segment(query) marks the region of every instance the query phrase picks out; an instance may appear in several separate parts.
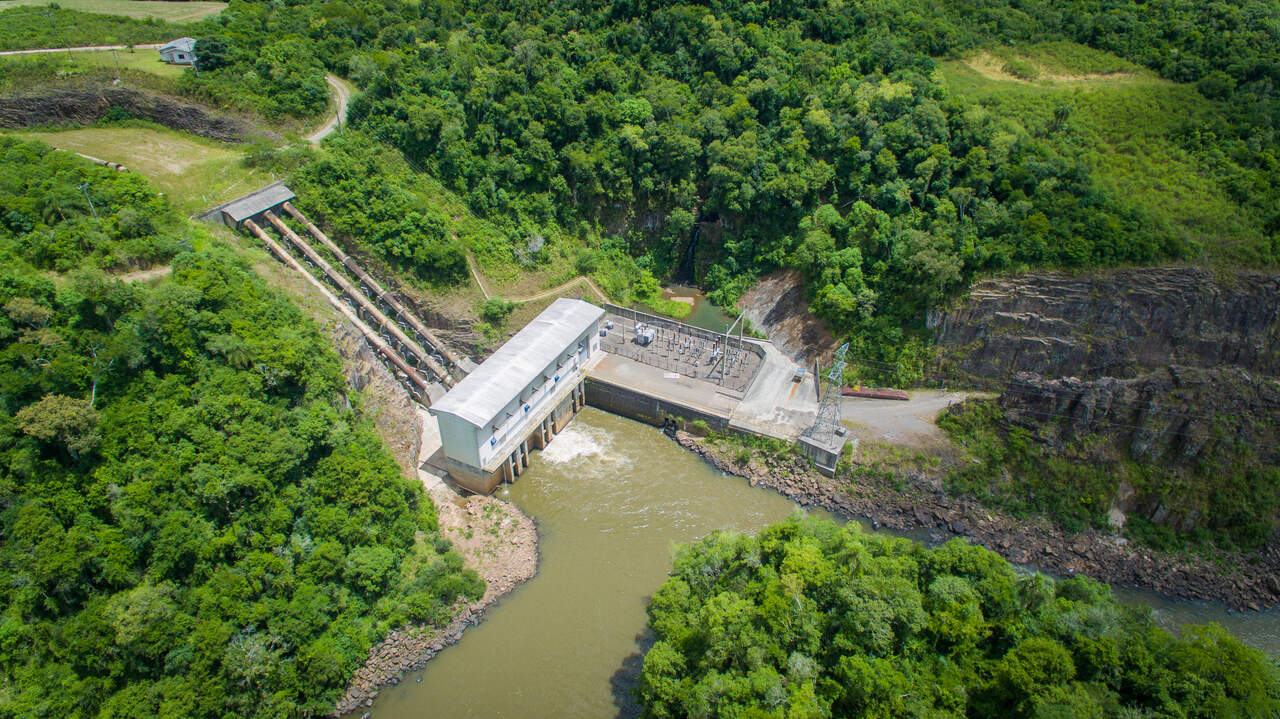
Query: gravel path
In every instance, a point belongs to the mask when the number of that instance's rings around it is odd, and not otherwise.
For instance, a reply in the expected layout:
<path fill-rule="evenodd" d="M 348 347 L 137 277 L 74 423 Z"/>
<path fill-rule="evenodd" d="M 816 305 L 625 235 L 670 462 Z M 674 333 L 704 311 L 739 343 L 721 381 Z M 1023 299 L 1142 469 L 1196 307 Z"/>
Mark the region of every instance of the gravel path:
<path fill-rule="evenodd" d="M 340 127 L 342 119 L 346 117 L 347 109 L 351 91 L 350 86 L 342 80 L 331 74 L 324 77 L 332 90 L 336 108 L 335 114 L 321 127 L 311 135 L 306 138 L 311 143 L 316 144 L 335 131 Z"/>
<path fill-rule="evenodd" d="M 65 52 L 69 51 L 76 52 L 114 50 L 128 50 L 131 46 L 121 45 L 102 45 L 98 46 L 86 46 L 30 49 L 0 51 L 0 56 Z M 134 44 L 131 49 L 157 49 L 161 47 L 162 43 Z"/>

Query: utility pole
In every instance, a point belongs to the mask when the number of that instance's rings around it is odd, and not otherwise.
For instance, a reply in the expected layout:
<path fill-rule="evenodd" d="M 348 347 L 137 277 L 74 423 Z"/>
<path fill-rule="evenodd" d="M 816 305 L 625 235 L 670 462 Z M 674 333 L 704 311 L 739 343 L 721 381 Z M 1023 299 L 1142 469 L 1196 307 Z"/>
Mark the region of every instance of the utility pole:
<path fill-rule="evenodd" d="M 67 49 L 70 63 L 74 65 L 74 55 L 69 44 L 63 43 L 51 10 L 50 8 L 46 8 L 45 11 L 46 17 L 49 19 L 52 31 L 59 44 L 65 44 Z"/>
<path fill-rule="evenodd" d="M 82 191 L 90 207 L 95 220 L 100 222 L 100 219 L 97 214 L 94 206 L 87 190 L 89 182 L 85 182 L 78 186 Z"/>

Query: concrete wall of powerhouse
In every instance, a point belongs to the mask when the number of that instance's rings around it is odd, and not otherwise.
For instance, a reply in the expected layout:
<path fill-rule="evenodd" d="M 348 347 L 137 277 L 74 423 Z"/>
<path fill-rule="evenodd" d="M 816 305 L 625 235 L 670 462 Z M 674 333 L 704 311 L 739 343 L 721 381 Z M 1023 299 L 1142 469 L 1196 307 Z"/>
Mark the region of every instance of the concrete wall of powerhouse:
<path fill-rule="evenodd" d="M 725 432 L 729 427 L 729 418 L 697 410 L 678 403 L 654 397 L 626 387 L 588 377 L 586 381 L 586 404 L 605 411 L 660 427 L 670 420 L 683 420 L 682 426 L 697 420 L 702 420 L 712 429 Z"/>

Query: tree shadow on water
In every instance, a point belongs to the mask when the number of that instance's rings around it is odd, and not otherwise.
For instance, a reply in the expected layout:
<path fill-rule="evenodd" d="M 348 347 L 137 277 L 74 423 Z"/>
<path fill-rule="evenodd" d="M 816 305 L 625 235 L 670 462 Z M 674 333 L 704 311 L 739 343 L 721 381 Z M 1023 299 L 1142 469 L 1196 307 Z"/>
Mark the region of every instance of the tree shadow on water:
<path fill-rule="evenodd" d="M 620 666 L 613 674 L 610 679 L 613 702 L 617 710 L 616 719 L 635 719 L 640 716 L 642 708 L 635 695 L 635 691 L 642 670 L 644 655 L 655 642 L 652 633 L 647 627 L 642 633 L 636 636 L 637 651 L 624 658 Z"/>

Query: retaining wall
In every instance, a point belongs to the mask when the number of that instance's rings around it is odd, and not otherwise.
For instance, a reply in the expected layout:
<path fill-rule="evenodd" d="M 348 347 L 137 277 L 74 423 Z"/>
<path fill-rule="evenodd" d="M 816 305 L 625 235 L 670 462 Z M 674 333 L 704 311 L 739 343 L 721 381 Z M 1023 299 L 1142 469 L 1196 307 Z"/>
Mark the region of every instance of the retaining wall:
<path fill-rule="evenodd" d="M 702 420 L 713 430 L 726 432 L 729 428 L 729 417 L 713 414 L 688 407 L 679 403 L 655 397 L 632 389 L 594 378 L 589 376 L 586 380 L 586 403 L 601 410 L 657 426 L 662 426 L 673 420 L 680 420 L 681 429 L 688 429 L 688 425 L 696 420 Z"/>

